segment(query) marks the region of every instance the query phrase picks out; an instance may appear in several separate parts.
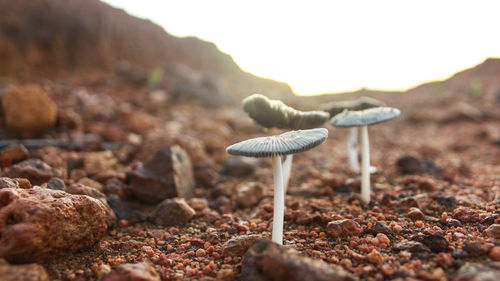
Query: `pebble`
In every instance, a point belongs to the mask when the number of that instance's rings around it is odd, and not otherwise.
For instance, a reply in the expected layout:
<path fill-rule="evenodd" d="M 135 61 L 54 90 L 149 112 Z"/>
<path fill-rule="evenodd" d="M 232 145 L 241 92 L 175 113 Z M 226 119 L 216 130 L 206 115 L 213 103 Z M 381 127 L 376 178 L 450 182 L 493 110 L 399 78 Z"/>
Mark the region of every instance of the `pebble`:
<path fill-rule="evenodd" d="M 482 243 L 478 241 L 473 241 L 464 243 L 462 249 L 464 250 L 468 253 L 470 257 L 477 257 L 483 255 L 484 255 L 488 252 L 488 248 Z"/>
<path fill-rule="evenodd" d="M 411 207 L 408 212 L 408 217 L 409 217 L 415 220 L 420 220 L 424 219 L 424 214 L 419 208 Z"/>
<path fill-rule="evenodd" d="M 253 158 L 238 156 L 230 156 L 224 163 L 221 170 L 221 174 L 242 178 L 252 175 L 255 171 L 257 164 L 257 160 Z"/>
<path fill-rule="evenodd" d="M 379 221 L 377 221 L 371 230 L 372 234 L 376 235 L 379 233 L 387 234 L 392 235 L 394 234 L 394 231 L 389 227 L 383 223 Z"/>
<path fill-rule="evenodd" d="M 454 260 L 451 254 L 444 252 L 440 252 L 435 258 L 435 262 L 440 266 L 444 268 L 448 268 L 449 267 L 453 264 Z"/>
<path fill-rule="evenodd" d="M 500 239 L 500 224 L 492 224 L 485 230 L 485 234 L 489 237 L 491 237 L 495 239 Z"/>
<path fill-rule="evenodd" d="M 424 235 L 424 236 L 421 242 L 426 246 L 432 251 L 436 253 L 442 252 L 446 250 L 449 245 L 449 243 L 447 239 L 441 235 L 437 234 L 431 234 L 427 235 Z"/>
<path fill-rule="evenodd" d="M 367 256 L 367 260 L 371 263 L 376 265 L 384 263 L 385 259 L 383 255 L 378 251 L 375 249 L 373 249 Z"/>
<path fill-rule="evenodd" d="M 47 188 L 54 190 L 59 190 L 64 191 L 66 190 L 66 186 L 65 182 L 61 179 L 56 177 L 52 178 L 47 182 Z"/>
<path fill-rule="evenodd" d="M 144 262 L 132 264 L 132 263 L 121 264 L 104 277 L 101 281 L 119 281 L 123 280 L 132 281 L 159 281 L 161 280 L 160 276 L 152 264 Z"/>
<path fill-rule="evenodd" d="M 425 252 L 429 252 L 429 248 L 422 243 L 421 242 L 413 241 L 405 241 L 397 243 L 393 246 L 393 249 L 400 251 L 406 251 L 404 250 L 414 253 Z"/>
<path fill-rule="evenodd" d="M 19 145 L 12 145 L 7 147 L 0 150 L 0 166 L 5 167 L 11 166 L 13 164 L 27 159 L 31 156 L 30 155 L 28 151 L 22 144 L 17 144 Z"/>
<path fill-rule="evenodd" d="M 340 237 L 344 237 L 359 236 L 363 233 L 363 229 L 361 227 L 358 223 L 351 219 L 342 219 L 344 220 L 340 220 L 332 221 L 328 223 L 326 228 L 327 234 L 334 238 Z"/>
<path fill-rule="evenodd" d="M 11 166 L 9 170 L 3 175 L 11 178 L 25 178 L 29 180 L 32 184 L 37 185 L 41 185 L 49 180 L 54 177 L 64 178 L 65 171 L 61 170 L 62 169 L 53 168 L 46 163 L 38 159 L 32 158 L 34 159 L 28 159 Z"/>
<path fill-rule="evenodd" d="M 183 198 L 175 198 L 171 199 L 166 199 L 159 204 L 157 206 L 148 219 L 154 224 L 164 226 L 170 226 L 185 225 L 192 219 L 195 214 L 195 210 L 190 207 Z"/>
<path fill-rule="evenodd" d="M 233 238 L 224 243 L 222 247 L 222 254 L 224 257 L 233 256 L 241 256 L 254 244 L 257 239 L 261 237 L 260 235 L 242 235 Z"/>
<path fill-rule="evenodd" d="M 496 261 L 500 261 L 500 246 L 495 246 L 490 250 L 489 255 L 489 256 L 492 260 Z"/>
<path fill-rule="evenodd" d="M 455 209 L 452 216 L 453 218 L 458 220 L 462 222 L 463 223 L 470 223 L 479 221 L 479 216 L 476 211 L 471 209 L 467 207 L 460 207 L 456 209 Z"/>
<path fill-rule="evenodd" d="M 262 198 L 264 194 L 265 187 L 262 183 L 256 182 L 244 182 L 236 186 L 236 190 L 234 198 L 235 202 L 242 208 L 246 208 L 255 206 Z"/>
<path fill-rule="evenodd" d="M 197 211 L 201 211 L 207 208 L 208 208 L 208 203 L 207 199 L 203 198 L 192 198 L 187 201 L 190 206 L 195 210 Z"/>

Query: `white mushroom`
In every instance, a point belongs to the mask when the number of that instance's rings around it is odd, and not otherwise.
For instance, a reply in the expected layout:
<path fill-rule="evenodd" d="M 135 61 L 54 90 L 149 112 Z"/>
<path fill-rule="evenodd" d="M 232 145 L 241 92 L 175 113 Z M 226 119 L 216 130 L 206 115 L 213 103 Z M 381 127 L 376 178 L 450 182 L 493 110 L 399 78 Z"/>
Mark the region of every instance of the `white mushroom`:
<path fill-rule="evenodd" d="M 388 121 L 400 115 L 400 111 L 398 109 L 389 107 L 379 107 L 358 111 L 350 111 L 346 110 L 339 114 L 334 116 L 331 120 L 331 122 L 334 126 L 343 127 L 361 127 L 362 155 L 362 164 L 361 171 L 362 175 L 361 190 L 361 198 L 364 203 L 368 204 L 370 201 L 370 176 L 369 167 L 370 169 L 368 130 L 367 126 Z"/>
<path fill-rule="evenodd" d="M 226 150 L 229 154 L 246 156 L 251 157 L 272 157 L 274 180 L 274 211 L 273 218 L 272 241 L 282 245 L 284 212 L 284 189 L 283 172 L 281 160 L 281 155 L 290 155 L 308 150 L 320 144 L 325 141 L 328 135 L 328 130 L 321 128 L 316 129 L 292 131 L 273 136 L 254 138 L 231 145 Z"/>

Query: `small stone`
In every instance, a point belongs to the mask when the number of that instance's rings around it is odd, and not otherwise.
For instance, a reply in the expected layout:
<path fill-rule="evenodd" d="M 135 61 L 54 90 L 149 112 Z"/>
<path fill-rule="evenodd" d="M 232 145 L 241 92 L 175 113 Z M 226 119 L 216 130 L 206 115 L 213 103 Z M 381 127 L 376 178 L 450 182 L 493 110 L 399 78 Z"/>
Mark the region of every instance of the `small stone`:
<path fill-rule="evenodd" d="M 93 188 L 101 192 L 103 192 L 104 188 L 104 185 L 94 180 L 87 177 L 83 177 L 78 180 L 77 183 L 80 184 Z"/>
<path fill-rule="evenodd" d="M 208 207 L 208 203 L 207 199 L 203 198 L 192 198 L 188 200 L 188 204 L 195 210 L 197 211 L 201 211 Z"/>
<path fill-rule="evenodd" d="M 147 220 L 148 216 L 143 208 L 136 202 L 131 202 L 125 201 L 115 194 L 110 194 L 107 198 L 107 202 L 112 209 L 115 213 L 118 219 L 123 219 L 129 221 L 129 223 L 133 223 L 142 222 Z"/>
<path fill-rule="evenodd" d="M 420 209 L 413 207 L 409 209 L 408 213 L 408 217 L 409 217 L 415 220 L 420 220 L 424 219 L 424 214 Z"/>
<path fill-rule="evenodd" d="M 468 253 L 470 257 L 477 257 L 483 255 L 484 255 L 488 252 L 488 248 L 482 243 L 478 241 L 474 241 L 470 242 L 465 242 L 462 248 L 464 250 Z"/>
<path fill-rule="evenodd" d="M 385 258 L 383 256 L 380 252 L 375 249 L 373 249 L 367 256 L 367 260 L 371 263 L 376 265 L 384 263 Z"/>
<path fill-rule="evenodd" d="M 438 265 L 444 268 L 446 268 L 450 267 L 453 263 L 454 260 L 451 254 L 443 252 L 441 252 L 436 256 L 435 261 Z"/>
<path fill-rule="evenodd" d="M 132 281 L 159 281 L 161 280 L 160 276 L 152 264 L 144 262 L 132 264 L 130 263 L 122 264 L 117 267 L 103 278 L 102 281 L 119 281 L 123 280 Z"/>
<path fill-rule="evenodd" d="M 433 252 L 437 253 L 445 251 L 449 245 L 449 243 L 447 239 L 441 235 L 437 234 L 430 234 L 424 236 L 421 242 L 426 246 Z"/>
<path fill-rule="evenodd" d="M 195 185 L 191 161 L 188 154 L 179 146 L 164 147 L 157 151 L 157 153 L 142 166 L 129 173 L 128 177 L 130 181 L 130 189 L 137 199 L 145 203 L 157 203 L 167 198 L 179 197 L 188 198 L 192 197 Z"/>
<path fill-rule="evenodd" d="M 492 260 L 496 261 L 500 261 L 500 246 L 495 246 L 490 250 L 489 255 L 489 256 Z"/>
<path fill-rule="evenodd" d="M 359 236 L 363 233 L 363 229 L 361 227 L 358 223 L 351 219 L 342 219 L 344 220 L 340 220 L 332 221 L 327 224 L 327 229 L 326 227 L 327 234 L 334 238 L 340 237 L 344 237 Z"/>
<path fill-rule="evenodd" d="M 262 183 L 256 182 L 244 182 L 236 186 L 235 200 L 238 205 L 243 208 L 253 207 L 260 201 L 263 196 L 265 187 Z"/>
<path fill-rule="evenodd" d="M 452 217 L 462 222 L 462 223 L 477 222 L 479 221 L 479 216 L 477 212 L 467 207 L 460 207 L 454 210 Z"/>
<path fill-rule="evenodd" d="M 453 196 L 439 196 L 437 199 L 437 201 L 439 204 L 444 206 L 448 208 L 455 208 L 457 204 L 457 201 L 455 197 Z"/>
<path fill-rule="evenodd" d="M 222 174 L 241 178 L 249 176 L 255 172 L 257 160 L 252 158 L 245 157 L 239 156 L 230 156 L 224 163 L 221 172 Z"/>
<path fill-rule="evenodd" d="M 157 225 L 166 226 L 171 226 L 184 225 L 188 223 L 195 214 L 195 212 L 186 202 L 183 198 L 175 198 L 173 199 L 166 199 L 159 204 L 157 206 L 149 218 L 151 222 Z"/>
<path fill-rule="evenodd" d="M 64 191 L 66 190 L 66 186 L 64 181 L 62 179 L 55 177 L 53 178 L 51 178 L 47 183 L 47 188 L 54 190 L 59 190 Z"/>
<path fill-rule="evenodd" d="M 19 183 L 16 181 L 10 178 L 6 177 L 0 177 L 0 189 L 7 188 L 20 188 Z"/>
<path fill-rule="evenodd" d="M 461 266 L 456 273 L 453 281 L 494 281 L 498 280 L 498 276 L 500 276 L 500 269 L 498 265 L 492 264 L 483 264 L 477 263 L 467 262 Z"/>
<path fill-rule="evenodd" d="M 0 150 L 0 166 L 5 167 L 7 167 L 15 163 L 28 159 L 30 156 L 28 150 L 21 144 L 17 145 L 13 145 Z"/>
<path fill-rule="evenodd" d="M 8 188 L 0 190 L 0 232 L 2 236 L 0 243 L 0 258 L 4 258 L 10 262 L 21 263 L 42 261 L 52 257 L 73 252 L 89 247 L 99 240 L 105 233 L 108 227 L 106 220 L 106 206 L 96 199 L 86 196 L 69 194 L 65 192 L 38 187 L 30 189 Z"/>
<path fill-rule="evenodd" d="M 256 235 L 243 235 L 241 236 L 235 237 L 227 241 L 222 247 L 222 255 L 226 257 L 229 256 L 242 256 L 248 249 L 248 248 L 252 246 L 257 239 L 261 237 L 262 236 Z"/>
<path fill-rule="evenodd" d="M 46 92 L 38 85 L 29 85 L 25 86 L 10 86 L 4 90 L 1 96 L 1 104 L 4 120 L 7 127 L 11 130 L 18 132 L 31 132 L 35 133 L 43 131 L 52 127 L 55 125 L 57 114 L 57 108 L 53 101 L 48 96 Z"/>
<path fill-rule="evenodd" d="M 394 251 L 395 250 L 400 251 L 405 251 L 405 250 L 413 253 L 428 252 L 430 251 L 428 247 L 426 247 L 423 243 L 415 241 L 405 241 L 397 243 L 393 246 Z"/>
<path fill-rule="evenodd" d="M 396 165 L 398 173 L 403 174 L 414 174 L 421 173 L 423 170 L 421 160 L 413 156 L 407 155 L 401 157 L 397 160 Z"/>
<path fill-rule="evenodd" d="M 38 159 L 29 159 L 16 164 L 11 166 L 9 170 L 3 174 L 6 176 L 12 178 L 27 178 L 32 184 L 37 185 L 41 185 L 49 180 L 54 177 L 58 177 L 63 178 L 65 172 L 59 169 L 53 168 L 46 163 Z"/>
<path fill-rule="evenodd" d="M 462 224 L 459 220 L 451 218 L 447 218 L 449 219 L 446 219 L 446 225 L 452 227 L 458 227 L 462 225 Z"/>
<path fill-rule="evenodd" d="M 206 251 L 203 249 L 198 249 L 196 252 L 196 257 L 204 257 L 206 255 Z"/>
<path fill-rule="evenodd" d="M 392 235 L 394 234 L 394 231 L 392 229 L 381 222 L 377 221 L 374 226 L 373 226 L 371 230 L 372 234 L 376 235 L 379 233 L 387 234 Z"/>
<path fill-rule="evenodd" d="M 234 274 L 232 269 L 222 269 L 218 271 L 216 275 L 217 280 L 230 281 L 234 280 Z"/>
<path fill-rule="evenodd" d="M 489 237 L 491 237 L 495 239 L 500 239 L 500 224 L 492 224 L 485 230 L 485 234 Z"/>
<path fill-rule="evenodd" d="M 297 281 L 301 280 L 315 281 L 326 280 L 349 281 L 357 280 L 357 278 L 338 265 L 327 264 L 320 260 L 314 259 L 300 255 L 294 250 L 277 244 L 267 239 L 258 239 L 248 250 L 243 258 L 241 269 L 241 278 L 245 281 L 270 280 L 280 280 Z"/>
<path fill-rule="evenodd" d="M 112 151 L 107 150 L 103 151 L 91 152 L 85 155 L 83 159 L 83 169 L 85 170 L 86 174 L 91 176 L 99 173 L 103 171 L 113 169 L 118 162 Z"/>
<path fill-rule="evenodd" d="M 43 266 L 36 264 L 10 265 L 12 264 L 0 264 L 0 275 L 2 281 L 48 281 L 50 280 Z"/>

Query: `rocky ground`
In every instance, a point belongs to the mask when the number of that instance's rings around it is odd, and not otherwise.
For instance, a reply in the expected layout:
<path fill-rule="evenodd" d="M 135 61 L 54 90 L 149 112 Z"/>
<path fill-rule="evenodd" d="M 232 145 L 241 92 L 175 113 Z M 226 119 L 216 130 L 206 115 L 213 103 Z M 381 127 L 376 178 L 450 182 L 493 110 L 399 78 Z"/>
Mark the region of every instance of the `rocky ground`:
<path fill-rule="evenodd" d="M 135 18 L 95 0 L 58 1 L 54 0 L 0 1 L 0 116 L 0 280 L 436 280 L 500 280 L 500 59 L 490 59 L 447 80 L 426 84 L 405 92 L 388 93 L 365 90 L 349 94 L 312 97 L 294 97 L 288 85 L 244 73 L 228 55 L 221 54 L 214 45 L 191 38 L 174 38 L 153 23 Z M 253 137 L 278 134 L 284 131 L 258 127 L 240 107 L 242 97 L 258 92 L 304 110 L 318 109 L 322 103 L 370 95 L 402 110 L 398 119 L 369 127 L 372 165 L 378 169 L 372 176 L 371 204 L 363 205 L 359 198 L 360 176 L 349 171 L 346 148 L 347 130 L 323 124 L 330 131 L 327 141 L 314 149 L 295 155 L 286 201 L 284 247 L 270 242 L 273 207 L 273 178 L 270 160 L 230 156 L 224 150 L 230 144 Z"/>
<path fill-rule="evenodd" d="M 38 85 L 4 87 L 1 94 L 3 128 L 0 155 L 3 176 L 0 180 L 0 255 L 3 259 L 0 274 L 10 280 L 201 280 L 374 280 L 495 280 L 500 274 L 500 189 L 500 120 L 488 112 L 479 120 L 444 107 L 443 111 L 448 117 L 438 122 L 431 117 L 421 120 L 410 114 L 415 109 L 401 107 L 402 116 L 392 121 L 370 127 L 371 160 L 378 172 L 372 175 L 372 203 L 364 206 L 359 199 L 360 178 L 347 169 L 346 130 L 324 125 L 330 132 L 328 141 L 312 150 L 296 155 L 286 202 L 284 248 L 270 243 L 273 186 L 270 160 L 230 156 L 224 151 L 228 145 L 247 138 L 280 133 L 277 129 L 265 130 L 254 124 L 239 106 L 208 108 L 193 100 L 176 101 L 165 90 L 131 87 L 119 82 L 96 86 L 74 86 L 47 82 Z M 401 94 L 401 100 L 408 99 L 408 94 Z M 434 106 L 430 99 L 428 109 Z"/>

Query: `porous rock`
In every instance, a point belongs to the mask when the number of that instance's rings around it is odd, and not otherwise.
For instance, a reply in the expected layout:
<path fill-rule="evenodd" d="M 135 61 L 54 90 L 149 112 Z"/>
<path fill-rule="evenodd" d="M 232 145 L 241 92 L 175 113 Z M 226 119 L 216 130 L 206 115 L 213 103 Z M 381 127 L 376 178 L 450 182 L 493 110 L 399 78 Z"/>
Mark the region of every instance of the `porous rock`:
<path fill-rule="evenodd" d="M 161 279 L 158 273 L 155 269 L 153 265 L 145 262 L 137 263 L 134 264 L 128 263 L 120 265 L 103 278 L 102 281 L 160 281 Z"/>
<path fill-rule="evenodd" d="M 339 266 L 333 265 L 329 265 L 321 261 L 302 256 L 292 249 L 281 246 L 266 239 L 258 239 L 243 257 L 241 274 L 242 280 L 248 281 L 277 280 L 287 280 L 289 281 L 308 280 L 312 281 L 327 280 L 350 281 L 358 279 Z"/>
<path fill-rule="evenodd" d="M 134 170 L 127 175 L 130 181 L 130 189 L 137 199 L 146 203 L 157 203 L 167 198 L 177 197 L 190 198 L 193 194 L 195 184 L 194 182 L 191 161 L 187 153 L 180 146 L 173 146 L 171 147 L 164 147 L 158 150 L 156 154 L 143 165 Z"/>
<path fill-rule="evenodd" d="M 36 264 L 10 265 L 12 264 L 0 264 L 0 279 L 3 281 L 48 281 L 50 280 L 43 266 Z"/>
<path fill-rule="evenodd" d="M 8 171 L 3 175 L 11 178 L 27 178 L 32 184 L 36 185 L 40 185 L 54 177 L 64 178 L 64 171 L 59 169 L 53 168 L 46 163 L 38 159 L 29 159 L 11 166 Z"/>
<path fill-rule="evenodd" d="M 53 127 L 56 121 L 57 113 L 57 107 L 42 88 L 37 85 L 29 85 L 25 86 L 9 86 L 3 93 L 1 97 L 1 104 L 6 126 L 11 130 L 19 132 L 39 132 L 47 129 Z"/>
<path fill-rule="evenodd" d="M 0 233 L 2 238 L 0 242 L 0 257 L 14 263 L 21 263 L 42 261 L 51 257 L 72 252 L 89 247 L 99 240 L 105 233 L 108 226 L 106 222 L 106 208 L 99 200 L 83 195 L 72 195 L 62 191 L 57 191 L 39 187 L 28 189 L 7 188 L 0 190 Z"/>
<path fill-rule="evenodd" d="M 189 222 L 194 215 L 195 215 L 195 211 L 189 206 L 183 198 L 174 198 L 172 199 L 166 199 L 157 206 L 150 216 L 150 221 L 157 225 L 165 226 L 169 226 L 184 225 Z"/>

